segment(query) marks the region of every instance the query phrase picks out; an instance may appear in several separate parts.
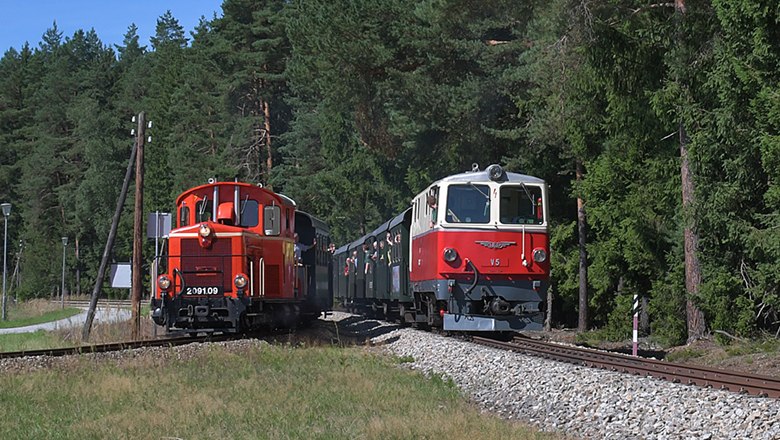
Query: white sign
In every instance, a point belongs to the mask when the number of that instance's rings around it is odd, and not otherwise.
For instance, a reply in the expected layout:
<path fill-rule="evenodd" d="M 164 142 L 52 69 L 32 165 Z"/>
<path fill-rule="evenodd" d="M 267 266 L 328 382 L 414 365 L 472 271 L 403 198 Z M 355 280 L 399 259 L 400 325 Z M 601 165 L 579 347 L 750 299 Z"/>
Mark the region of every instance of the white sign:
<path fill-rule="evenodd" d="M 116 288 L 131 288 L 132 282 L 132 275 L 131 262 L 121 263 L 112 264 L 110 268 L 110 273 L 111 287 Z"/>

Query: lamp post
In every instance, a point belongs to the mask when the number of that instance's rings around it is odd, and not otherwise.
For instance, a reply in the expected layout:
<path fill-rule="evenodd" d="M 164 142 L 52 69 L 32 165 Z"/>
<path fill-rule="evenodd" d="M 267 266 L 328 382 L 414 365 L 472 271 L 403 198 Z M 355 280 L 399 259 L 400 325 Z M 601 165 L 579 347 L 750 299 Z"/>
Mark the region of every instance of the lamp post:
<path fill-rule="evenodd" d="M 68 237 L 62 237 L 63 250 L 62 269 L 62 275 L 61 298 L 61 308 L 65 309 L 64 308 L 65 281 L 65 273 L 66 251 L 66 247 L 68 243 Z"/>
<path fill-rule="evenodd" d="M 3 272 L 2 295 L 2 319 L 4 322 L 7 318 L 6 309 L 6 282 L 7 260 L 7 219 L 10 214 L 12 205 L 9 203 L 0 203 L 0 208 L 4 217 L 4 235 L 3 258 Z"/>

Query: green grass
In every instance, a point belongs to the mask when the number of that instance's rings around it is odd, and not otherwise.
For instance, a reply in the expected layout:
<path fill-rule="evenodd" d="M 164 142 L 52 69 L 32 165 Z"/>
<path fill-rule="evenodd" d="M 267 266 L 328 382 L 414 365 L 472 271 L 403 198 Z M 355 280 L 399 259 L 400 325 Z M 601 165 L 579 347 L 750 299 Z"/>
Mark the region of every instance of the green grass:
<path fill-rule="evenodd" d="M 749 354 L 769 353 L 767 354 L 777 353 L 780 348 L 780 341 L 772 337 L 766 337 L 761 339 L 750 341 L 746 341 L 734 342 L 725 346 L 725 351 L 732 356 L 737 356 Z"/>
<path fill-rule="evenodd" d="M 78 314 L 82 311 L 77 308 L 67 308 L 49 311 L 48 311 L 38 315 L 30 316 L 26 316 L 15 319 L 12 313 L 7 316 L 12 319 L 4 321 L 0 321 L 0 328 L 12 328 L 21 327 L 54 321 L 71 317 Z"/>
<path fill-rule="evenodd" d="M 64 340 L 56 333 L 40 330 L 36 332 L 15 334 L 10 334 L 0 335 L 0 352 L 21 351 L 72 346 L 73 344 Z"/>
<path fill-rule="evenodd" d="M 704 351 L 692 348 L 686 348 L 677 351 L 668 353 L 665 358 L 666 361 L 676 363 L 684 363 L 694 359 L 702 357 L 705 353 Z"/>
<path fill-rule="evenodd" d="M 483 413 L 462 397 L 450 381 L 435 377 L 430 379 L 399 367 L 397 360 L 372 354 L 361 348 L 266 346 L 237 350 L 214 345 L 199 351 L 192 357 L 176 356 L 170 348 L 165 355 L 147 353 L 136 357 L 100 362 L 84 357 L 54 369 L 0 375 L 0 439 L 174 438 L 189 439 L 424 439 L 445 438 L 449 440 L 513 438 L 518 439 L 557 438 Z"/>

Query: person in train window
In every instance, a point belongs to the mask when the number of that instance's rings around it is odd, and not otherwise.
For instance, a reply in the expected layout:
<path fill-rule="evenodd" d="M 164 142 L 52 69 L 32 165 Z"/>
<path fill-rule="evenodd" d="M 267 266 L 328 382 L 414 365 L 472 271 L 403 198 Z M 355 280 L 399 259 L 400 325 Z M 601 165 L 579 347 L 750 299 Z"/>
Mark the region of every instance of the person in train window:
<path fill-rule="evenodd" d="M 299 243 L 299 238 L 298 233 L 294 233 L 294 252 L 295 260 L 296 264 L 300 264 L 301 256 L 303 252 L 307 251 L 316 245 L 316 239 L 313 240 L 312 244 L 308 245 L 303 244 Z"/>
<path fill-rule="evenodd" d="M 364 274 L 368 274 L 370 270 L 370 259 L 371 253 L 369 249 L 369 247 L 367 243 L 363 243 L 362 248 L 362 249 L 364 256 Z"/>
<path fill-rule="evenodd" d="M 431 210 L 431 217 L 429 227 L 433 228 L 436 224 L 437 220 L 437 206 L 436 197 L 431 194 L 427 196 L 427 203 Z"/>

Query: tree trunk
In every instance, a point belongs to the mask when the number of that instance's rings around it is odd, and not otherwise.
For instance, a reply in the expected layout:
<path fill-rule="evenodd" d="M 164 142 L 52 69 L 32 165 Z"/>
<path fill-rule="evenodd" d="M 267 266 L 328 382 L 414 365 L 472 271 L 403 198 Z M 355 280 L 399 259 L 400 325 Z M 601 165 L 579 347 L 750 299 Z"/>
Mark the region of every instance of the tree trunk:
<path fill-rule="evenodd" d="M 554 290 L 552 285 L 550 285 L 547 291 L 546 318 L 544 324 L 544 330 L 550 332 L 552 325 L 552 309 L 554 294 L 553 290 Z"/>
<path fill-rule="evenodd" d="M 584 201 L 580 195 L 577 199 L 577 205 L 578 209 L 577 216 L 579 244 L 579 305 L 578 328 L 578 332 L 584 332 L 588 330 L 588 296 L 587 275 L 588 269 L 586 243 L 586 214 Z M 576 165 L 576 179 L 579 184 L 582 181 L 584 172 L 582 161 L 578 159 Z"/>
<path fill-rule="evenodd" d="M 649 305 L 649 301 L 647 295 L 642 295 L 640 301 L 640 305 L 639 328 L 640 334 L 645 335 L 650 335 L 650 322 L 648 310 Z"/>
<path fill-rule="evenodd" d="M 687 144 L 687 136 L 682 122 L 679 126 L 680 144 L 682 191 L 682 203 L 685 223 L 684 232 L 684 247 L 686 298 L 686 318 L 689 343 L 704 337 L 706 330 L 706 323 L 704 314 L 696 303 L 701 282 L 701 269 L 697 254 L 698 248 L 698 236 L 695 226 L 693 211 L 695 203 L 695 186 L 690 168 Z"/>
<path fill-rule="evenodd" d="M 266 158 L 266 183 L 270 182 L 271 170 L 273 165 L 272 160 L 271 135 L 270 136 L 271 129 L 270 116 L 271 118 L 270 108 L 269 104 L 267 100 L 263 100 L 264 128 L 265 135 L 264 138 L 264 145 L 265 143 L 267 157 Z"/>

